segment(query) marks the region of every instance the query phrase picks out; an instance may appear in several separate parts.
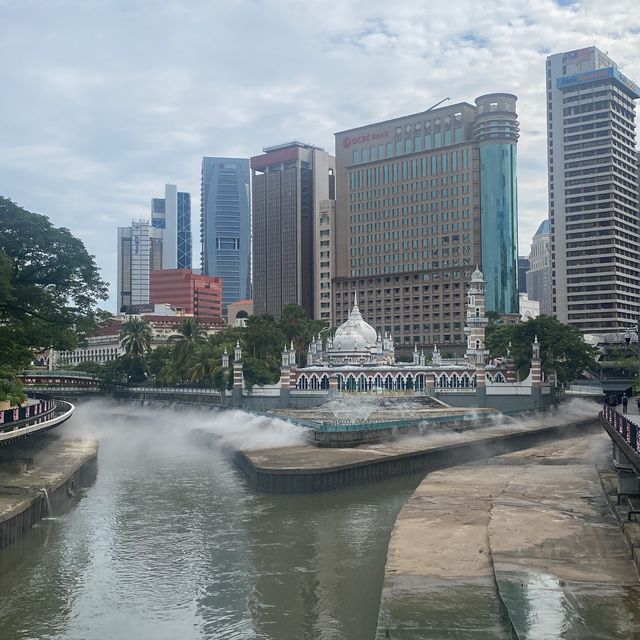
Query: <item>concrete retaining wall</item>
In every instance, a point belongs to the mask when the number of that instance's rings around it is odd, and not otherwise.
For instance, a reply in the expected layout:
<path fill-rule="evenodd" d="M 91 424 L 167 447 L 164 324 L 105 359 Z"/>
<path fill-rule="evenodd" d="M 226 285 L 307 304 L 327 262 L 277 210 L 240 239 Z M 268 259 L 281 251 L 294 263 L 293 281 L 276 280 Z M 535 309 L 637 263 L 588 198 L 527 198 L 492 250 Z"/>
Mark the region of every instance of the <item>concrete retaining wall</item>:
<path fill-rule="evenodd" d="M 258 467 L 241 451 L 236 452 L 234 459 L 236 464 L 246 475 L 250 483 L 256 490 L 269 493 L 305 493 L 329 491 L 413 473 L 425 473 L 531 447 L 550 439 L 565 438 L 581 433 L 588 428 L 600 429 L 597 420 L 589 419 L 566 424 L 492 437 L 473 442 L 456 444 L 375 459 L 353 464 L 321 469 L 267 469 Z"/>
<path fill-rule="evenodd" d="M 25 490 L 25 498 L 9 511 L 4 513 L 0 517 L 0 548 L 6 547 L 19 539 L 32 527 L 43 518 L 48 516 L 50 508 L 54 513 L 75 496 L 77 490 L 82 487 L 88 486 L 94 482 L 97 475 L 97 453 L 91 457 L 81 462 L 77 469 L 62 481 L 51 487 L 47 487 L 49 502 L 42 490 L 35 493 L 29 490 Z"/>

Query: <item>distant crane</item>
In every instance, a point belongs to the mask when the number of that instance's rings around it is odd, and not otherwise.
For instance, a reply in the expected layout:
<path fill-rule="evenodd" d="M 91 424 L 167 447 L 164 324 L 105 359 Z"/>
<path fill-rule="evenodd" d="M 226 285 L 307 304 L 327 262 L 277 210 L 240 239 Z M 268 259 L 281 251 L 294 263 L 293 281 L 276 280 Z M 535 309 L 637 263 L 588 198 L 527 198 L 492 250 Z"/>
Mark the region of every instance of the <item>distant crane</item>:
<path fill-rule="evenodd" d="M 437 107 L 444 102 L 450 100 L 450 97 L 446 97 L 433 105 L 424 111 L 424 113 L 425 113 L 429 112 Z"/>

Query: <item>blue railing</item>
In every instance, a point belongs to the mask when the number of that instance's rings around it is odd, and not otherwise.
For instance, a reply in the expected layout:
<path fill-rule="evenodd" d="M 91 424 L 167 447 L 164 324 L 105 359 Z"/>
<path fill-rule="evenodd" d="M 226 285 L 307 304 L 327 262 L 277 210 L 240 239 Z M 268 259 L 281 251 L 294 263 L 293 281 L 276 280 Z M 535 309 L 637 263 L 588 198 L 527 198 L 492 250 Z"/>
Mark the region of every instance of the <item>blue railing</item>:
<path fill-rule="evenodd" d="M 613 407 L 604 404 L 601 414 L 606 421 L 623 439 L 634 453 L 640 454 L 640 427 L 626 415 L 620 413 Z"/>

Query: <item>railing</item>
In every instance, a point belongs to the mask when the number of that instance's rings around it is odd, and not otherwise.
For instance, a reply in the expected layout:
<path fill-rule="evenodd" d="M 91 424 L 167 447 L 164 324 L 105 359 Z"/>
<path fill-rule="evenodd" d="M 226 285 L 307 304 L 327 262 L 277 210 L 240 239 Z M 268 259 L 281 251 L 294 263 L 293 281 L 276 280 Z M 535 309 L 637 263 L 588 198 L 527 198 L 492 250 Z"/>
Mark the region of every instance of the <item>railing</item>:
<path fill-rule="evenodd" d="M 603 395 L 604 393 L 602 386 L 590 385 L 578 385 L 570 384 L 568 388 L 564 391 L 569 395 L 573 394 L 592 395 Z"/>
<path fill-rule="evenodd" d="M 52 378 L 61 377 L 84 378 L 96 379 L 96 375 L 87 372 L 67 370 L 61 370 L 55 369 L 50 371 L 43 369 L 32 369 L 28 370 L 23 370 L 20 375 L 28 377 L 43 377 Z"/>
<path fill-rule="evenodd" d="M 121 387 L 120 390 L 139 393 L 160 394 L 172 394 L 176 393 L 185 394 L 212 395 L 221 395 L 218 390 L 210 388 L 178 387 Z"/>
<path fill-rule="evenodd" d="M 625 415 L 621 414 L 613 407 L 604 404 L 601 415 L 606 421 L 609 426 L 619 434 L 621 438 L 625 441 L 628 448 L 636 454 L 640 454 L 640 429 L 637 424 Z"/>

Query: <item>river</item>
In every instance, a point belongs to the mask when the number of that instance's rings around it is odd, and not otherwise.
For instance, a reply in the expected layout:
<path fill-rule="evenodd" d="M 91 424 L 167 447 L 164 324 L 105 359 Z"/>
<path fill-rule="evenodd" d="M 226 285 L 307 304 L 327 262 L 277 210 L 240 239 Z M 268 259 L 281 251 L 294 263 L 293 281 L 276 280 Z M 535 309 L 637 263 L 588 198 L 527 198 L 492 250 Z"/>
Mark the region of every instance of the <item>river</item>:
<path fill-rule="evenodd" d="M 64 437 L 95 436 L 100 442 L 98 475 L 95 484 L 83 490 L 68 510 L 38 524 L 23 540 L 0 553 L 0 634 L 3 639 L 117 640 L 265 639 L 371 640 L 375 633 L 388 542 L 397 514 L 422 478 L 413 476 L 328 494 L 292 496 L 256 494 L 230 462 L 227 443 L 261 446 L 300 439 L 287 424 L 250 423 L 239 411 L 222 419 L 211 414 L 168 409 L 135 409 L 89 402 L 59 431 Z M 206 447 L 192 430 L 202 428 L 217 434 L 219 446 Z M 232 440 L 239 433 L 244 442 Z"/>

